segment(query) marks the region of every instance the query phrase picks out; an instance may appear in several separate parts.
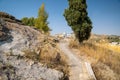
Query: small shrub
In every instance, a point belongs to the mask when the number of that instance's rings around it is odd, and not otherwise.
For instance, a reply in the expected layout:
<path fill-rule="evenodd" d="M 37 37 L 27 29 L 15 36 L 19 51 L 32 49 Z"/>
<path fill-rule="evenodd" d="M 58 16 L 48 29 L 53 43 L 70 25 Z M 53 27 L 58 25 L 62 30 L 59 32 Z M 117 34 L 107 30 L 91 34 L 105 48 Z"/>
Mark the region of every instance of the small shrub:
<path fill-rule="evenodd" d="M 38 53 L 37 55 L 35 51 L 25 50 L 24 53 L 25 53 L 25 57 L 31 59 L 35 61 L 39 61 L 40 59 L 39 55 Z"/>

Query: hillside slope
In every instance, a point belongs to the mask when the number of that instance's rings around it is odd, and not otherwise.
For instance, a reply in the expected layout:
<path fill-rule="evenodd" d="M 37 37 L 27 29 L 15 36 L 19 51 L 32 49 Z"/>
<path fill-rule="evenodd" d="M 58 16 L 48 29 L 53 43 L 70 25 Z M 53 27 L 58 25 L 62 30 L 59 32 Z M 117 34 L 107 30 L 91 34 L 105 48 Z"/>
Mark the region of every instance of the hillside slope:
<path fill-rule="evenodd" d="M 31 57 L 34 58 L 32 57 L 38 58 L 34 56 L 35 55 L 37 55 L 39 57 L 41 47 L 43 47 L 46 37 L 45 35 L 38 31 L 28 26 L 25 26 L 21 24 L 19 24 L 15 22 L 6 21 L 2 18 L 0 18 L 0 80 L 57 80 L 61 79 L 64 75 L 63 76 L 63 72 L 58 71 L 54 69 L 49 68 L 46 66 L 42 64 L 37 60 L 33 60 L 25 57 L 26 53 L 29 49 L 29 54 L 27 54 L 28 55 L 32 55 L 31 54 L 30 52 L 34 52 L 33 56 Z"/>

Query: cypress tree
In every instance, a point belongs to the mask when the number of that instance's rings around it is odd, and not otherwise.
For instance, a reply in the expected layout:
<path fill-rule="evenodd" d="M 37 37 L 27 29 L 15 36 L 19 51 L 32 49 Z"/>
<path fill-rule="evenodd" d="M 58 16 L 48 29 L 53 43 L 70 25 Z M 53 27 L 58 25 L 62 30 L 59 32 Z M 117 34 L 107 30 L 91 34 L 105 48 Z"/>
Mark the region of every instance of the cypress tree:
<path fill-rule="evenodd" d="M 72 29 L 76 37 L 81 44 L 84 40 L 87 40 L 90 36 L 91 31 L 92 27 L 92 23 L 89 17 L 88 18 L 87 7 L 86 0 L 68 0 L 69 4 L 69 6 L 66 10 L 65 8 L 64 15 L 64 16 L 66 20 L 68 23 L 68 24 Z"/>
<path fill-rule="evenodd" d="M 38 14 L 38 16 L 35 21 L 35 27 L 39 29 L 40 30 L 44 31 L 46 33 L 50 31 L 50 29 L 49 29 L 47 20 L 48 16 L 47 12 L 45 11 L 45 7 L 43 3 L 39 9 Z"/>

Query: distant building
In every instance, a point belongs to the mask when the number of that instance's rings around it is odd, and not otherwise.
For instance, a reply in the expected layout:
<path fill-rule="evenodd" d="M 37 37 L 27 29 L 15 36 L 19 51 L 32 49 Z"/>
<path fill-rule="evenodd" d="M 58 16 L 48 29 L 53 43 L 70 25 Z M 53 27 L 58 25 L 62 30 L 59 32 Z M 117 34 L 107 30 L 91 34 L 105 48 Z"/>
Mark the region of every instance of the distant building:
<path fill-rule="evenodd" d="M 60 39 L 67 38 L 73 38 L 74 40 L 75 37 L 73 33 L 69 33 L 63 32 L 64 33 L 56 34 L 55 33 L 55 37 Z"/>
<path fill-rule="evenodd" d="M 120 45 L 120 42 L 113 42 L 110 44 L 115 45 Z"/>

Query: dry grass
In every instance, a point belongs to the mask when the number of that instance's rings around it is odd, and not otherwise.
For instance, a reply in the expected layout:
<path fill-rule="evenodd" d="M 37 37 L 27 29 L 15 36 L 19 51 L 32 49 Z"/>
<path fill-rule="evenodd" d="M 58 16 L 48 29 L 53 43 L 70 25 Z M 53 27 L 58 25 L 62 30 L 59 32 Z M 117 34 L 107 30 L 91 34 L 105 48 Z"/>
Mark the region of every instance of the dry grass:
<path fill-rule="evenodd" d="M 64 80 L 64 78 L 68 77 L 69 73 L 68 64 L 67 66 L 66 56 L 64 56 L 62 52 L 61 52 L 57 46 L 57 44 L 53 42 L 46 40 L 48 41 L 44 41 L 41 47 L 36 50 L 38 51 L 36 54 L 36 51 L 25 50 L 24 53 L 25 51 L 25 57 L 31 59 L 35 61 L 39 61 L 49 68 L 52 68 L 63 72 L 64 73 L 64 77 L 60 80 Z"/>
<path fill-rule="evenodd" d="M 108 45 L 108 43 L 94 43 L 89 40 L 90 41 L 87 41 L 80 45 L 75 41 L 72 40 L 70 43 L 70 47 L 73 48 L 75 48 L 79 50 L 80 52 L 79 54 L 82 56 L 86 56 L 86 58 L 90 57 L 90 58 L 95 60 L 93 62 L 91 59 L 92 63 L 91 61 L 93 69 L 95 72 L 95 74 L 98 80 L 120 80 L 120 76 L 119 78 L 120 72 L 120 51 L 119 53 L 120 48 L 117 46 L 113 47 L 113 46 Z"/>
<path fill-rule="evenodd" d="M 115 52 L 120 53 L 120 46 L 116 45 L 113 45 L 107 42 L 105 43 L 100 43 L 96 44 L 96 45 L 106 48 Z"/>

